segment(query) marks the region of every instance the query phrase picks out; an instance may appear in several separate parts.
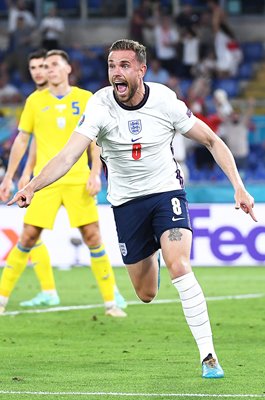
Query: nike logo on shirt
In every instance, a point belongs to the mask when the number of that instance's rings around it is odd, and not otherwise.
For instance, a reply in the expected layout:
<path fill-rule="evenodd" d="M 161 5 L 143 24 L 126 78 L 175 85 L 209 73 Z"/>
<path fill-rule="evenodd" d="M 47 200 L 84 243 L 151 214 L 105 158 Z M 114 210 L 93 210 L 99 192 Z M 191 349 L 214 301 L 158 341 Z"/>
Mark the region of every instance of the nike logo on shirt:
<path fill-rule="evenodd" d="M 131 138 L 131 142 L 135 142 L 143 138 L 141 136 L 140 138 L 132 139 Z"/>

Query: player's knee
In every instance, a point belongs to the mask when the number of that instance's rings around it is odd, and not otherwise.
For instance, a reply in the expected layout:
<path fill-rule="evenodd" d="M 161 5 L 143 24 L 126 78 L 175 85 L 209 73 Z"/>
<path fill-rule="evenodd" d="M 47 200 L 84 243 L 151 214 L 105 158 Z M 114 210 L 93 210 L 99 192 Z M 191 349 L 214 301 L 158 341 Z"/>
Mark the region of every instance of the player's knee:
<path fill-rule="evenodd" d="M 136 290 L 136 293 L 140 300 L 145 303 L 149 303 L 156 297 L 157 291 L 149 291 L 147 292 L 143 290 Z"/>
<path fill-rule="evenodd" d="M 102 242 L 99 228 L 97 224 L 90 224 L 92 225 L 88 225 L 81 230 L 82 237 L 85 244 L 89 247 L 94 247 L 100 245 Z"/>
<path fill-rule="evenodd" d="M 33 247 L 36 243 L 38 239 L 38 237 L 35 233 L 28 231 L 24 232 L 23 232 L 21 236 L 19 241 L 23 247 L 29 248 Z"/>
<path fill-rule="evenodd" d="M 95 232 L 91 234 L 83 236 L 83 239 L 87 246 L 90 247 L 94 247 L 98 246 L 102 243 L 101 238 L 101 236 Z"/>
<path fill-rule="evenodd" d="M 185 258 L 178 258 L 180 259 L 176 260 L 169 265 L 168 268 L 170 272 L 170 275 L 173 276 L 178 277 L 176 276 L 181 276 L 191 271 L 191 266 L 189 260 L 188 260 Z"/>

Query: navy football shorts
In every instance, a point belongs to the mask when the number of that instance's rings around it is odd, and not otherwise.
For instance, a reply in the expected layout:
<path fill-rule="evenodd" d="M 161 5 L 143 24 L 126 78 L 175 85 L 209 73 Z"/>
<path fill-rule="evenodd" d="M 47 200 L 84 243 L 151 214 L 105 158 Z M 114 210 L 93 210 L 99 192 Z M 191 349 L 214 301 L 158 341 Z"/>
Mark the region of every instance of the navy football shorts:
<path fill-rule="evenodd" d="M 151 255 L 160 248 L 160 237 L 165 231 L 174 228 L 183 228 L 191 230 L 191 226 L 185 190 L 175 190 L 172 191 L 144 196 L 125 203 L 119 206 L 112 206 L 113 209 L 121 254 L 125 264 L 132 264 L 144 259 Z"/>

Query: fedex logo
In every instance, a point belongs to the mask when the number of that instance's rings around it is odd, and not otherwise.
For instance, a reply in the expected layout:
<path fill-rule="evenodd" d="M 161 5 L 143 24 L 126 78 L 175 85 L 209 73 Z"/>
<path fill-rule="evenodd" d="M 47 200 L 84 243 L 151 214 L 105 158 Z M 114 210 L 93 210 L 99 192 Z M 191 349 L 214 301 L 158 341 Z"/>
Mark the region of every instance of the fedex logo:
<path fill-rule="evenodd" d="M 198 209 L 191 209 L 190 212 L 191 221 L 193 228 L 193 244 L 191 254 L 191 259 L 194 260 L 197 256 L 195 249 L 196 247 L 196 241 L 200 238 L 205 238 L 209 240 L 209 246 L 212 253 L 216 258 L 224 262 L 230 262 L 238 260 L 242 255 L 247 253 L 251 258 L 260 263 L 265 262 L 265 245 L 258 247 L 258 243 L 262 241 L 263 244 L 265 244 L 265 226 L 259 226 L 252 228 L 246 233 L 243 234 L 241 229 L 224 222 L 217 228 L 210 229 L 207 224 L 210 220 L 210 208 L 200 208 Z M 203 225 L 202 219 L 205 219 L 204 227 L 196 227 L 197 223 L 196 219 L 200 219 L 200 225 Z"/>

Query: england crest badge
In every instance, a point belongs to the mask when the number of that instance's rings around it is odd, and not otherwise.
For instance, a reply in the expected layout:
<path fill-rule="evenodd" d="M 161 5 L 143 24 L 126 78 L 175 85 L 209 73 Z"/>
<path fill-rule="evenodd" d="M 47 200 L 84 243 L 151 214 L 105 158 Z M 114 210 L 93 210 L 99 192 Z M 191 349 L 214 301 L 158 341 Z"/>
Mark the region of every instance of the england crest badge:
<path fill-rule="evenodd" d="M 139 118 L 138 120 L 134 120 L 128 121 L 129 130 L 132 134 L 136 135 L 140 133 L 142 130 L 142 126 L 141 121 Z"/>
<path fill-rule="evenodd" d="M 123 256 L 126 256 L 127 254 L 127 248 L 125 243 L 119 243 L 119 245 L 120 251 Z"/>

